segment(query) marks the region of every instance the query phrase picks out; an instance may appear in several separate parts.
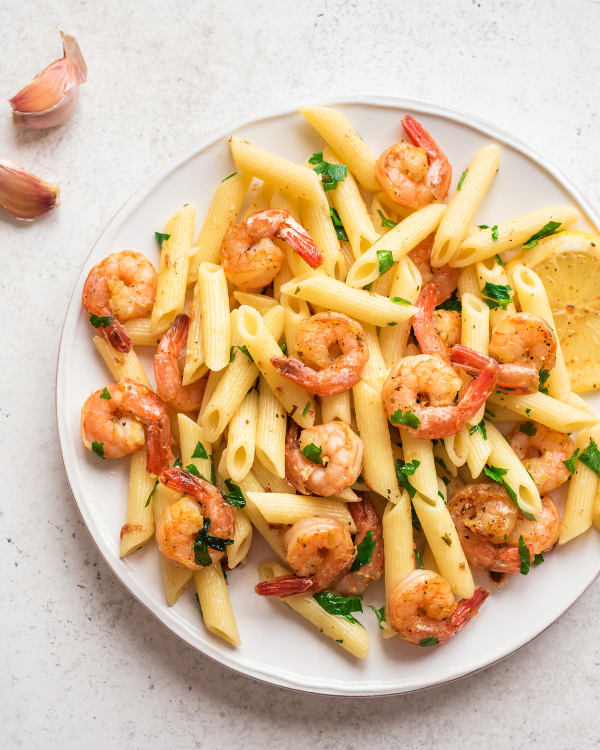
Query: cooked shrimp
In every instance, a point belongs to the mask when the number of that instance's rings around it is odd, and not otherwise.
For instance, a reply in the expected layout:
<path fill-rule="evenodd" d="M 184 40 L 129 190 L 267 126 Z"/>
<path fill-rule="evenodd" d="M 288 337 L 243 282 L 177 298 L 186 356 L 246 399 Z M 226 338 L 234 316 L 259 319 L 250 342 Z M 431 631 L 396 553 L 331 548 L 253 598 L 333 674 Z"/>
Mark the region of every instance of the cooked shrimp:
<path fill-rule="evenodd" d="M 299 520 L 288 529 L 283 538 L 284 546 L 287 550 L 286 560 L 297 576 L 281 576 L 263 581 L 255 587 L 256 593 L 263 596 L 284 597 L 310 593 L 314 594 L 332 587 L 348 572 L 355 558 L 356 553 L 350 532 L 342 522 L 332 518 L 316 516 Z"/>
<path fill-rule="evenodd" d="M 432 233 L 409 253 L 409 257 L 416 265 L 421 275 L 422 285 L 422 289 L 429 284 L 435 285 L 436 296 L 434 306 L 440 305 L 450 297 L 457 287 L 461 269 L 457 268 L 452 268 L 448 265 L 437 267 L 431 265 L 431 255 L 436 233 Z"/>
<path fill-rule="evenodd" d="M 167 560 L 177 567 L 193 570 L 199 570 L 206 566 L 196 562 L 196 555 L 195 544 L 198 532 L 203 529 L 204 519 L 198 502 L 188 497 L 184 497 L 165 509 L 157 523 L 155 535 L 159 551 Z M 207 550 L 213 563 L 223 558 L 224 552 L 209 548 Z M 212 522 L 208 530 L 212 534 Z"/>
<path fill-rule="evenodd" d="M 175 491 L 180 492 L 192 498 L 199 504 L 203 518 L 210 519 L 209 534 L 222 539 L 231 539 L 235 532 L 235 517 L 232 508 L 223 497 L 220 491 L 206 480 L 180 468 L 171 467 L 163 470 L 159 477 L 160 483 Z"/>
<path fill-rule="evenodd" d="M 401 429 L 408 429 L 416 438 L 429 439 L 439 439 L 459 432 L 484 403 L 493 390 L 497 380 L 496 362 L 465 347 L 455 346 L 452 350 L 452 361 L 462 368 L 464 361 L 479 366 L 479 374 L 469 384 L 459 396 L 463 383 L 452 366 L 439 357 L 425 354 L 403 358 L 392 370 L 382 388 L 382 396 L 385 409 L 389 420 Z M 398 419 L 409 411 L 418 418 L 420 424 L 415 428 L 399 423 Z"/>
<path fill-rule="evenodd" d="M 354 596 L 362 594 L 371 583 L 381 577 L 383 571 L 384 561 L 383 530 L 382 525 L 376 514 L 372 503 L 367 493 L 357 493 L 363 499 L 359 502 L 348 503 L 347 507 L 357 527 L 357 533 L 354 538 L 354 544 L 356 548 L 365 540 L 369 531 L 374 545 L 370 561 L 356 570 L 348 573 L 335 585 L 334 592 L 346 596 Z"/>
<path fill-rule="evenodd" d="M 286 437 L 285 458 L 286 479 L 302 494 L 313 494 L 325 497 L 335 495 L 344 489 L 351 486 L 357 479 L 361 469 L 363 450 L 363 442 L 346 423 L 336 421 L 304 429 L 299 437 L 299 426 L 291 420 Z M 302 451 L 306 452 L 311 443 L 313 456 L 318 463 L 306 458 Z"/>
<path fill-rule="evenodd" d="M 393 588 L 389 596 L 388 609 L 391 626 L 406 642 L 426 646 L 443 644 L 465 626 L 475 615 L 490 593 L 486 589 L 477 588 L 471 598 L 463 599 L 456 603 L 449 582 L 432 571 L 416 570 L 410 573 Z"/>
<path fill-rule="evenodd" d="M 123 352 L 130 351 L 132 343 L 128 333 L 121 323 L 129 319 L 141 317 L 150 313 L 154 304 L 157 286 L 158 275 L 151 263 L 141 254 L 130 250 L 109 254 L 105 259 L 92 268 L 85 283 L 82 296 L 82 303 L 88 314 L 112 319 L 107 326 L 100 326 L 104 338 L 117 350 Z"/>
<path fill-rule="evenodd" d="M 492 333 L 489 346 L 489 354 L 500 362 L 497 389 L 505 393 L 528 394 L 538 391 L 540 381 L 539 374 L 542 367 L 549 371 L 555 366 L 557 345 L 556 336 L 550 327 L 541 317 L 528 313 L 518 313 L 506 317 L 496 326 Z"/>
<path fill-rule="evenodd" d="M 81 432 L 85 446 L 93 450 L 92 443 L 96 444 L 96 452 L 107 458 L 117 458 L 132 454 L 146 443 L 147 471 L 156 476 L 172 461 L 170 427 L 170 422 L 166 407 L 162 400 L 147 387 L 132 380 L 126 379 L 93 393 L 84 403 L 81 416 Z"/>
<path fill-rule="evenodd" d="M 273 238 L 277 237 L 287 243 L 314 269 L 323 263 L 323 255 L 304 228 L 295 221 L 286 209 L 270 209 L 250 215 L 243 223 L 234 224 L 224 237 L 221 249 L 221 262 L 227 277 L 235 286 L 244 291 L 251 291 L 268 285 L 281 269 L 285 259 L 284 251 L 273 242 Z"/>
<path fill-rule="evenodd" d="M 206 385 L 206 379 L 203 378 L 186 386 L 182 386 L 182 374 L 179 359 L 185 360 L 184 349 L 187 343 L 190 320 L 187 315 L 182 314 L 177 316 L 172 325 L 162 338 L 154 358 L 154 370 L 158 394 L 166 404 L 179 411 L 185 412 L 198 410 L 201 405 Z"/>
<path fill-rule="evenodd" d="M 462 323 L 461 314 L 455 310 L 434 310 L 432 321 L 433 326 L 437 334 L 446 348 L 450 349 L 455 345 L 460 343 L 462 331 Z"/>
<path fill-rule="evenodd" d="M 563 462 L 570 459 L 575 449 L 575 443 L 567 434 L 552 430 L 538 422 L 527 422 L 516 425 L 506 437 L 511 447 L 531 475 L 540 494 L 544 494 L 555 489 L 569 479 L 570 473 Z M 531 436 L 520 429 L 527 424 L 527 432 L 534 432 Z"/>
<path fill-rule="evenodd" d="M 502 486 L 495 483 L 474 483 L 460 488 L 448 502 L 448 508 L 458 533 L 465 556 L 471 565 L 483 570 L 501 573 L 520 573 L 521 562 L 518 546 L 521 534 L 529 549 L 531 562 L 536 554 L 552 548 L 558 539 L 561 526 L 560 517 L 553 502 L 549 496 L 542 497 L 542 510 L 534 521 L 526 518 L 512 502 Z"/>
<path fill-rule="evenodd" d="M 300 328 L 294 348 L 294 357 L 272 357 L 271 362 L 281 374 L 310 392 L 322 396 L 331 396 L 347 391 L 359 381 L 369 356 L 364 340 L 364 330 L 358 322 L 341 313 L 321 312 L 304 321 Z M 332 356 L 329 351 L 333 346 L 335 352 Z"/>
<path fill-rule="evenodd" d="M 376 177 L 391 200 L 409 209 L 420 209 L 433 202 L 441 202 L 448 193 L 452 175 L 452 168 L 446 156 L 422 125 L 408 114 L 401 122 L 412 144 L 402 141 L 395 144 L 382 153 L 376 165 Z"/>

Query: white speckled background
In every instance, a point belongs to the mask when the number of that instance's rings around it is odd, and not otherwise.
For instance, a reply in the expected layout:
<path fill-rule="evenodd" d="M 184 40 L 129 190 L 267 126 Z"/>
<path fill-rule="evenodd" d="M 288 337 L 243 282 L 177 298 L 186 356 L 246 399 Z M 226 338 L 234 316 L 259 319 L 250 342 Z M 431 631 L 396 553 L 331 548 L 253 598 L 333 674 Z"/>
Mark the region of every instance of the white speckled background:
<path fill-rule="evenodd" d="M 600 2 L 593 0 L 480 1 L 330 0 L 292 3 L 251 0 L 155 2 L 3 0 L 0 11 L 3 42 L 0 57 L 0 100 L 13 95 L 60 53 L 59 26 L 77 37 L 90 70 L 75 112 L 65 127 L 51 131 L 25 131 L 10 125 L 9 104 L 0 104 L 0 157 L 11 159 L 62 187 L 62 206 L 48 216 L 28 225 L 0 215 L 0 274 L 3 357 L 0 384 L 1 493 L 0 740 L 1 748 L 222 748 L 420 748 L 587 748 L 599 744 L 600 652 L 598 634 L 600 586 L 598 581 L 557 624 L 522 651 L 484 672 L 448 686 L 398 698 L 342 699 L 286 692 L 231 673 L 183 645 L 130 596 L 105 565 L 81 521 L 65 478 L 57 442 L 54 406 L 56 356 L 63 318 L 76 277 L 98 235 L 132 192 L 183 147 L 219 125 L 248 112 L 287 100 L 329 93 L 368 92 L 414 96 L 461 108 L 504 127 L 551 158 L 596 204 L 600 203 L 598 120 Z"/>

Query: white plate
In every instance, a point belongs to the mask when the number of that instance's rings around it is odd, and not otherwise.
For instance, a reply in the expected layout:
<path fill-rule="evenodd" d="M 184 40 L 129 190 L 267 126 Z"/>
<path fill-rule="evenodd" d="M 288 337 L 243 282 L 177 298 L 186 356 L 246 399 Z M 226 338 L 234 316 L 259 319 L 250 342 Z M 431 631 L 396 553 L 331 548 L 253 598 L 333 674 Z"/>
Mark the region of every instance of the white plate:
<path fill-rule="evenodd" d="M 282 603 L 255 596 L 256 563 L 274 555 L 256 533 L 248 567 L 231 573 L 229 590 L 243 645 L 236 649 L 213 636 L 204 628 L 192 591 L 187 591 L 172 609 L 166 605 L 157 550 L 153 543 L 123 560 L 119 560 L 119 531 L 125 517 L 129 460 L 102 461 L 83 446 L 79 430 L 80 408 L 91 389 L 97 390 L 112 380 L 92 343 L 92 332 L 81 305 L 81 291 L 90 268 L 111 252 L 129 249 L 140 251 L 158 265 L 159 254 L 153 232 L 162 231 L 168 217 L 185 203 L 197 203 L 199 228 L 218 182 L 234 171 L 227 141 L 231 133 L 300 163 L 325 144 L 298 112 L 298 101 L 264 110 L 225 126 L 197 141 L 151 178 L 123 207 L 96 243 L 79 278 L 66 316 L 60 349 L 57 378 L 57 407 L 60 442 L 68 479 L 85 523 L 108 564 L 132 594 L 181 639 L 211 658 L 243 674 L 284 687 L 335 695 L 385 695 L 415 690 L 450 681 L 486 667 L 518 649 L 546 629 L 570 607 L 600 572 L 600 535 L 593 530 L 547 556 L 545 563 L 525 577 L 513 575 L 505 588 L 493 591 L 478 615 L 461 634 L 440 648 L 426 649 L 404 644 L 399 637 L 383 641 L 374 615 L 368 607 L 360 618 L 370 633 L 371 651 L 367 661 L 356 660 Z M 600 216 L 579 191 L 554 166 L 509 134 L 472 116 L 444 107 L 407 99 L 372 96 L 318 98 L 301 104 L 331 105 L 341 109 L 376 154 L 403 136 L 400 120 L 407 112 L 415 115 L 439 142 L 453 164 L 453 191 L 458 179 L 479 147 L 494 140 L 502 146 L 501 168 L 476 217 L 478 221 L 490 225 L 545 205 L 564 203 L 578 206 L 583 218 L 575 228 L 589 231 L 600 224 Z M 366 592 L 365 603 L 383 605 L 383 587 L 381 581 Z M 142 356 L 148 375 L 152 373 L 151 358 Z M 487 585 L 485 576 L 476 571 L 478 585 Z M 588 400 L 600 407 L 600 394 Z M 151 354 L 148 348 L 139 348 L 139 354 Z"/>

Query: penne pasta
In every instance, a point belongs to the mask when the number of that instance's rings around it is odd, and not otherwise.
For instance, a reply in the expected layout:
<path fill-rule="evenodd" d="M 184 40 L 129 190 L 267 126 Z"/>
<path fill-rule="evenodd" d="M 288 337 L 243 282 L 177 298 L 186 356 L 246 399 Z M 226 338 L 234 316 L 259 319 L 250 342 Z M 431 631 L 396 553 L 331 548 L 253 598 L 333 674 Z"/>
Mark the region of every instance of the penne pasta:
<path fill-rule="evenodd" d="M 461 344 L 481 354 L 488 355 L 488 350 L 490 334 L 490 309 L 480 298 L 466 291 L 461 297 L 462 309 Z M 485 408 L 484 404 L 468 423 L 474 425 L 478 424 L 483 418 Z"/>
<path fill-rule="evenodd" d="M 570 480 L 565 508 L 562 521 L 562 530 L 559 539 L 559 546 L 564 544 L 583 533 L 592 525 L 594 507 L 598 493 L 599 481 L 598 474 L 579 460 L 577 460 L 575 473 Z M 593 441 L 597 446 L 600 441 L 600 425 L 595 426 L 581 431 L 576 440 L 576 446 L 581 454 Z"/>
<path fill-rule="evenodd" d="M 241 481 L 251 468 L 254 459 L 256 440 L 258 405 L 258 392 L 253 388 L 244 398 L 241 404 L 233 416 L 229 424 L 227 459 L 227 469 L 232 479 L 236 482 Z"/>
<path fill-rule="evenodd" d="M 258 188 L 250 204 L 243 214 L 242 221 L 244 221 L 253 214 L 270 208 L 273 197 L 277 189 L 276 186 L 266 182 L 262 182 Z"/>
<path fill-rule="evenodd" d="M 192 302 L 190 304 L 189 312 L 190 322 L 186 347 L 186 356 L 182 380 L 182 385 L 188 385 L 203 377 L 208 372 L 208 368 L 204 361 L 204 353 L 202 337 L 202 313 L 200 301 L 201 289 L 201 284 L 199 280 L 195 285 Z"/>
<path fill-rule="evenodd" d="M 509 286 L 508 292 L 511 297 L 514 295 L 508 281 L 504 267 L 496 258 L 491 258 L 477 263 L 476 268 L 483 300 L 489 299 L 491 304 L 497 306 L 491 310 L 489 314 L 490 326 L 492 332 L 500 321 L 516 312 L 516 308 L 513 302 L 508 303 L 505 308 L 499 305 L 494 299 L 490 299 L 486 294 L 489 289 L 488 284 L 496 285 Z"/>
<path fill-rule="evenodd" d="M 218 371 L 224 369 L 229 362 L 230 354 L 230 337 L 231 339 L 229 300 L 226 277 L 222 266 L 204 262 L 200 265 L 198 283 L 200 287 L 200 304 L 203 323 L 202 328 L 202 343 L 206 365 L 212 371 Z"/>
<path fill-rule="evenodd" d="M 173 606 L 188 586 L 192 578 L 192 571 L 188 569 L 177 567 L 161 555 L 160 556 L 166 599 L 169 606 Z M 174 492 L 161 484 L 157 484 L 152 503 L 155 522 L 156 526 L 165 509 L 182 498 L 182 495 Z"/>
<path fill-rule="evenodd" d="M 169 329 L 169 324 L 163 325 L 155 334 L 151 330 L 151 318 L 148 317 L 127 320 L 123 324 L 132 341 L 133 346 L 151 346 L 155 347 L 159 345 L 163 334 Z"/>
<path fill-rule="evenodd" d="M 295 488 L 289 483 L 285 477 L 281 478 L 268 470 L 264 466 L 257 458 L 252 466 L 252 472 L 258 481 L 267 492 L 280 493 L 296 494 Z"/>
<path fill-rule="evenodd" d="M 388 502 L 383 514 L 382 523 L 385 554 L 384 561 L 384 572 L 386 616 L 383 637 L 388 638 L 396 634 L 389 624 L 389 609 L 388 605 L 390 593 L 398 583 L 406 577 L 415 568 L 415 559 L 413 551 L 413 534 L 411 516 L 411 502 L 407 491 L 403 490 L 400 499 L 396 504 Z"/>
<path fill-rule="evenodd" d="M 307 303 L 297 297 L 286 294 L 281 294 L 281 304 L 284 310 L 284 330 L 288 356 L 293 356 L 296 339 L 303 322 L 312 316 Z"/>
<path fill-rule="evenodd" d="M 491 393 L 486 406 L 486 410 L 496 413 L 498 407 L 504 407 L 524 418 L 539 422 L 552 429 L 562 432 L 573 432 L 589 425 L 597 420 L 588 411 L 557 400 L 538 391 L 532 394 L 522 395 L 504 394 L 497 392 Z"/>
<path fill-rule="evenodd" d="M 267 492 L 263 493 L 255 492 L 249 492 L 250 497 L 268 523 L 277 524 L 291 525 L 304 518 L 319 516 L 334 518 L 346 526 L 350 534 L 355 534 L 357 530 L 354 522 L 344 503 L 331 498 L 315 497 L 297 494 Z"/>
<path fill-rule="evenodd" d="M 96 336 L 93 339 L 94 344 L 108 367 L 115 381 L 118 381 L 126 378 L 134 380 L 151 389 L 154 390 L 133 348 L 128 353 L 118 352 L 103 338 Z"/>
<path fill-rule="evenodd" d="M 256 458 L 267 470 L 279 478 L 284 480 L 285 474 L 285 446 L 287 419 L 287 412 L 268 384 L 262 374 L 259 379 L 258 414 L 256 429 Z"/>
<path fill-rule="evenodd" d="M 340 244 L 331 218 L 329 206 L 323 204 L 305 200 L 301 202 L 302 224 L 324 256 L 323 269 L 326 275 L 341 281 L 346 278 L 346 264 L 340 249 Z"/>
<path fill-rule="evenodd" d="M 284 193 L 280 188 L 274 191 L 269 208 L 283 210 L 287 210 L 295 221 L 301 224 L 300 203 L 298 197 L 289 193 Z"/>
<path fill-rule="evenodd" d="M 349 425 L 351 424 L 351 405 L 350 390 L 333 396 L 321 397 L 321 414 L 323 424 L 335 421 L 336 419 Z"/>
<path fill-rule="evenodd" d="M 131 455 L 128 499 L 125 523 L 121 530 L 121 536 L 120 557 L 122 558 L 137 550 L 150 539 L 154 536 L 155 527 L 152 503 L 152 497 L 157 479 L 146 471 L 146 449 L 140 449 Z"/>
<path fill-rule="evenodd" d="M 262 317 L 271 309 L 279 304 L 278 301 L 263 294 L 247 293 L 236 290 L 233 294 L 234 298 L 238 301 L 240 305 L 248 305 L 257 311 Z"/>
<path fill-rule="evenodd" d="M 450 436 L 443 438 L 444 446 L 447 454 L 451 463 L 456 466 L 461 466 L 466 462 L 470 447 L 470 443 L 471 439 L 467 428 L 463 428 L 461 431 Z"/>
<path fill-rule="evenodd" d="M 417 267 L 408 256 L 400 260 L 396 266 L 395 275 L 390 289 L 389 296 L 392 301 L 396 300 L 395 304 L 402 304 L 409 303 L 414 306 L 418 299 L 422 284 L 422 277 Z M 407 319 L 394 326 L 387 326 L 382 328 L 379 334 L 379 339 L 381 351 L 386 367 L 391 370 L 404 355 L 412 325 L 411 320 Z"/>
<path fill-rule="evenodd" d="M 222 571 L 221 563 L 218 561 L 200 571 L 195 571 L 193 575 L 202 616 L 207 629 L 215 635 L 236 646 L 242 645 L 227 589 L 227 584 Z"/>
<path fill-rule="evenodd" d="M 366 383 L 374 390 L 379 394 L 388 374 L 388 369 L 384 361 L 382 353 L 380 348 L 377 330 L 372 324 L 367 323 L 363 323 L 364 336 L 364 340 L 368 354 L 368 360 L 363 370 L 361 378 Z"/>
<path fill-rule="evenodd" d="M 433 445 L 431 440 L 424 440 L 416 438 L 406 430 L 400 430 L 401 435 L 404 463 L 418 466 L 414 473 L 408 477 L 410 483 L 421 495 L 425 502 L 429 502 L 433 505 L 437 504 L 438 494 L 438 486 L 433 451 Z M 393 449 L 394 457 L 397 461 L 399 457 L 398 451 Z"/>
<path fill-rule="evenodd" d="M 468 453 L 467 458 L 467 464 L 473 478 L 478 477 L 482 472 L 491 453 L 492 448 L 491 444 L 487 439 L 487 430 L 484 423 L 483 427 L 486 431 L 486 438 L 480 429 L 474 430 L 470 436 Z"/>

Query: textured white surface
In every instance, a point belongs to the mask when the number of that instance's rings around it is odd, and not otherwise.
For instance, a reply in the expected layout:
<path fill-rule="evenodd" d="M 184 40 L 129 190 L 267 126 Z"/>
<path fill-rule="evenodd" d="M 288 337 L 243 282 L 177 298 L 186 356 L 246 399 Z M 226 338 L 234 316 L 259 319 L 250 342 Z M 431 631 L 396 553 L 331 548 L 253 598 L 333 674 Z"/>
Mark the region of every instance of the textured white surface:
<path fill-rule="evenodd" d="M 483 673 L 445 687 L 401 698 L 339 699 L 290 693 L 239 677 L 190 650 L 149 616 L 109 572 L 82 524 L 67 485 L 56 440 L 53 393 L 57 346 L 64 312 L 78 272 L 97 236 L 130 194 L 174 154 L 207 131 L 246 112 L 286 100 L 332 92 L 369 91 L 420 97 L 463 108 L 506 128 L 551 158 L 598 206 L 600 189 L 594 180 L 599 162 L 596 45 L 600 6 L 594 2 L 374 2 L 231 2 L 127 3 L 7 2 L 2 3 L 3 48 L 0 63 L 0 98 L 11 96 L 60 53 L 58 26 L 78 37 L 91 74 L 69 124 L 55 131 L 22 131 L 11 127 L 8 104 L 0 121 L 0 154 L 61 185 L 63 205 L 47 217 L 28 225 L 0 216 L 0 275 L 5 353 L 0 391 L 1 461 L 6 485 L 2 494 L 1 663 L 3 669 L 0 734 L 2 747 L 221 747 L 230 741 L 242 748 L 418 747 L 591 747 L 597 743 L 600 658 L 597 637 L 600 586 L 597 582 L 562 620 L 519 653 Z"/>

